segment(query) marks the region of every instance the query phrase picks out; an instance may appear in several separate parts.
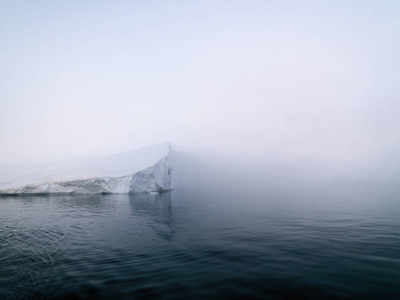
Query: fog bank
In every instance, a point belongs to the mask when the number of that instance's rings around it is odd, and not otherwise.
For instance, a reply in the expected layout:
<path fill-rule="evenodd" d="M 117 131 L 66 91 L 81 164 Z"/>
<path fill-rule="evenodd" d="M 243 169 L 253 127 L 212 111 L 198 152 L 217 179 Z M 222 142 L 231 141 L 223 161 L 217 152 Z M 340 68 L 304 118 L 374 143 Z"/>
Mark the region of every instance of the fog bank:
<path fill-rule="evenodd" d="M 246 1 L 158 2 L 104 1 L 100 3 L 75 1 L 55 2 L 8 1 L 0 5 L 1 54 L 0 61 L 0 164 L 24 163 L 111 154 L 169 141 L 175 150 L 194 157 L 220 178 L 230 176 L 245 179 L 257 187 L 269 182 L 306 185 L 317 182 L 375 180 L 397 182 L 399 166 L 400 134 L 400 86 L 397 81 L 400 76 L 400 7 L 397 1 L 353 1 L 349 2 L 293 1 Z"/>

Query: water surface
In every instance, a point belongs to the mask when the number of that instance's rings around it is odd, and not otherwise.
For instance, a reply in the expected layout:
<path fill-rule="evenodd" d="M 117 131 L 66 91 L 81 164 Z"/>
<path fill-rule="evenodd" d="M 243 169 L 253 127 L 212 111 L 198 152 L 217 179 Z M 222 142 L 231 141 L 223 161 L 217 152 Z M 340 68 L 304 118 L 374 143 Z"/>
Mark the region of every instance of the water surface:
<path fill-rule="evenodd" d="M 136 298 L 177 299 L 200 298 L 229 299 L 236 298 L 271 299 L 294 298 L 300 299 L 387 298 L 400 297 L 400 205 L 397 197 L 373 196 L 355 192 L 336 195 L 310 192 L 292 193 L 229 191 L 216 190 L 204 192 L 180 189 L 159 195 L 47 196 L 0 198 L 0 299 L 7 299 L 127 299 Z"/>

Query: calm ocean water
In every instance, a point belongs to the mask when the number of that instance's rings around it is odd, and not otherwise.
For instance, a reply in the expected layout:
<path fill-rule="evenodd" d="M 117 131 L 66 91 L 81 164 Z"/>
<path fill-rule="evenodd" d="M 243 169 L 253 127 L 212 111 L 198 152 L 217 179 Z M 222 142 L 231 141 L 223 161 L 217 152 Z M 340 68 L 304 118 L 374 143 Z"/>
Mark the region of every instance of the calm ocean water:
<path fill-rule="evenodd" d="M 356 191 L 333 194 L 306 192 L 299 193 L 202 191 L 178 190 L 159 195 L 50 196 L 0 198 L 0 299 L 7 299 L 213 299 L 284 299 L 288 298 L 305 299 L 386 299 L 400 298 L 400 202 L 397 196 L 375 196 Z"/>

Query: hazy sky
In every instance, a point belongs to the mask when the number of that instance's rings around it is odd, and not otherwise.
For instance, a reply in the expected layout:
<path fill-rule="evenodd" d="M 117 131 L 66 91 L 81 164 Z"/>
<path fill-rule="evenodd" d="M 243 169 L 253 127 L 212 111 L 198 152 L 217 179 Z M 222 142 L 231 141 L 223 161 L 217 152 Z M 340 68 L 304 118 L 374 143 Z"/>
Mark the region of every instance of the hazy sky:
<path fill-rule="evenodd" d="M 154 1 L 13 1 L 0 1 L 0 163 L 46 160 L 111 153 L 169 141 L 176 149 L 190 153 L 205 153 L 234 158 L 241 157 L 253 162 L 280 161 L 287 163 L 299 161 L 320 161 L 327 165 L 361 167 L 377 164 L 397 155 L 400 148 L 400 4 L 399 0 L 371 1 Z"/>

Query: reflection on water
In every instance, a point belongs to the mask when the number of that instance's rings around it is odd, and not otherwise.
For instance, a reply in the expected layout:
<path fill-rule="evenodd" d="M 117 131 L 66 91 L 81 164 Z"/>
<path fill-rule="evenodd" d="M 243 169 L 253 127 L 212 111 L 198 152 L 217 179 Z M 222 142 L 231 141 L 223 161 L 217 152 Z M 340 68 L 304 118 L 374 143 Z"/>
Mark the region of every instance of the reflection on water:
<path fill-rule="evenodd" d="M 173 220 L 171 200 L 171 191 L 166 193 L 156 194 L 135 194 L 129 195 L 129 203 L 132 210 L 132 215 L 136 215 L 145 216 L 149 217 L 148 226 L 154 230 L 157 235 L 167 240 L 171 240 L 175 232 L 173 226 Z"/>
<path fill-rule="evenodd" d="M 215 298 L 222 299 L 242 298 L 264 299 L 301 298 L 305 299 L 392 298 L 400 297 L 400 218 L 400 203 L 393 197 L 367 200 L 362 192 L 357 199 L 357 193 L 343 194 L 333 202 L 333 195 L 313 194 L 284 194 L 214 191 L 197 192 L 177 190 L 161 194 L 66 196 L 48 196 L 0 198 L 0 299 L 68 299 L 155 298 L 160 299 Z"/>

